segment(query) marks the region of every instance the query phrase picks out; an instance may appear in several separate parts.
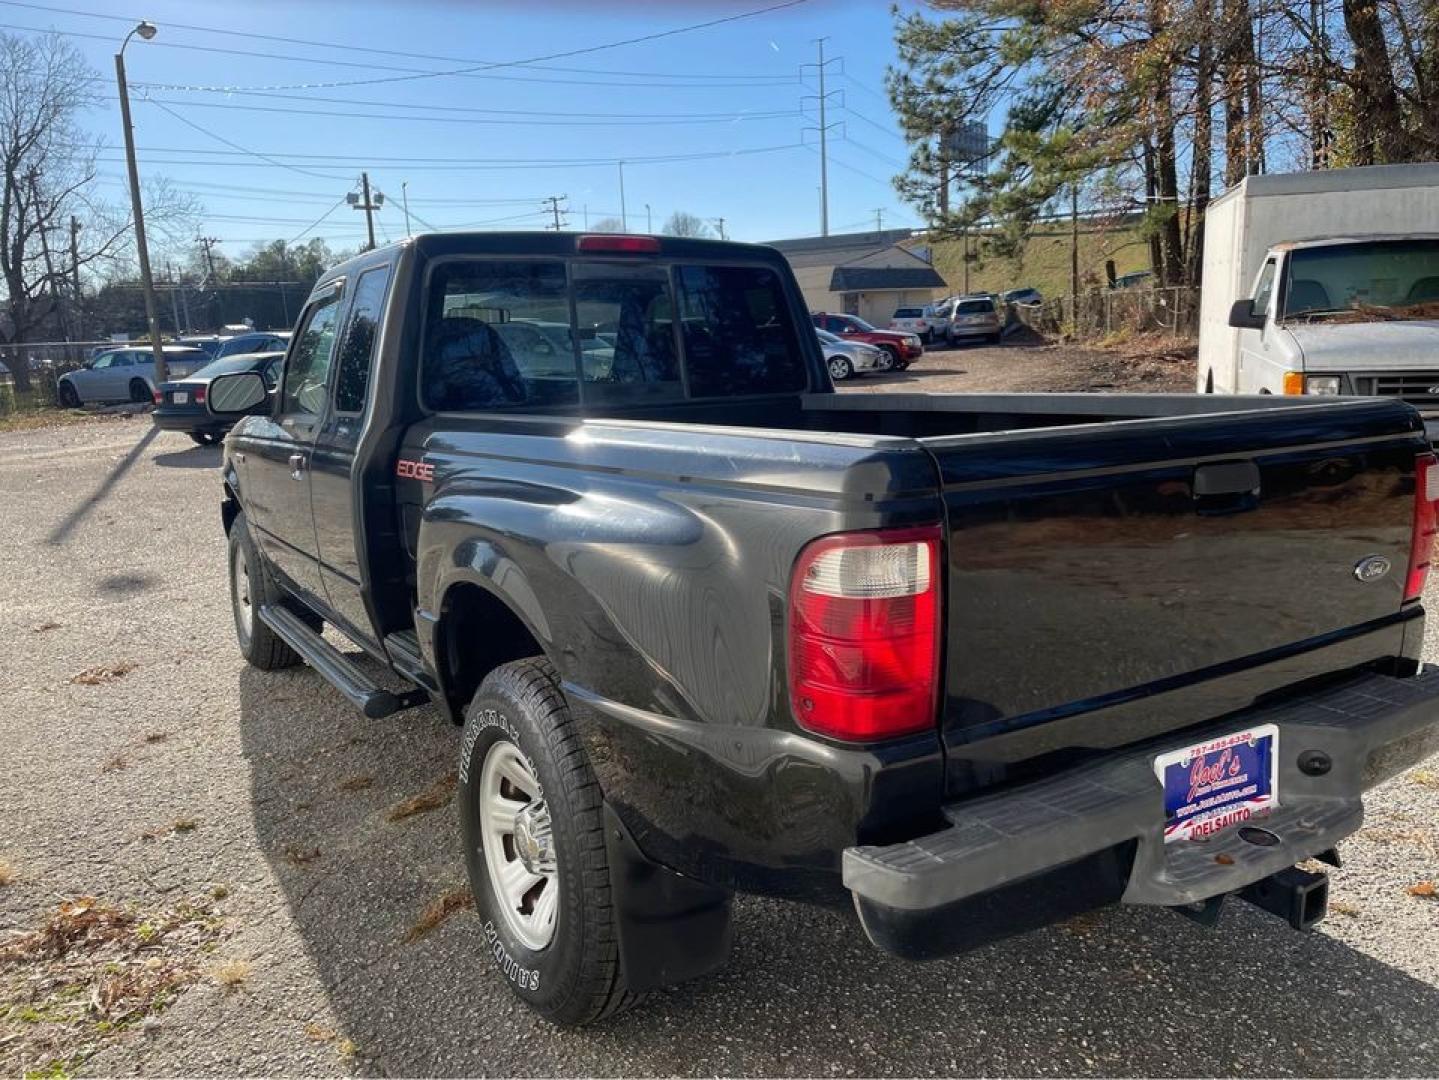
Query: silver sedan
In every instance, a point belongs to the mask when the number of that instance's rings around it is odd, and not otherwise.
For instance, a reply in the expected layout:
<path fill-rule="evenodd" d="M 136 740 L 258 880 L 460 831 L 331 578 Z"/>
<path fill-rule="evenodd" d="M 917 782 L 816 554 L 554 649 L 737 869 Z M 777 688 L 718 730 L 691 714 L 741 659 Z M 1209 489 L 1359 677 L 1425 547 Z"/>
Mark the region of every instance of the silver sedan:
<path fill-rule="evenodd" d="M 848 379 L 859 373 L 883 369 L 886 354 L 880 348 L 856 341 L 848 341 L 824 329 L 815 329 L 824 353 L 826 365 L 833 381 L 838 382 Z"/>

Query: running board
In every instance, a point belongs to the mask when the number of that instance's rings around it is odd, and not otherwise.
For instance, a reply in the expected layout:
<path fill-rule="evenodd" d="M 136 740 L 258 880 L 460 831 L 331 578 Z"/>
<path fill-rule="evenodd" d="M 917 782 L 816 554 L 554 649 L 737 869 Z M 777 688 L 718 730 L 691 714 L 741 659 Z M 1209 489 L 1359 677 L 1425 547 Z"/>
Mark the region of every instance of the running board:
<path fill-rule="evenodd" d="M 398 694 L 378 686 L 350 660 L 295 614 L 282 606 L 266 605 L 258 609 L 259 618 L 369 719 L 385 717 L 401 710 L 426 703 L 430 698 L 419 688 Z"/>

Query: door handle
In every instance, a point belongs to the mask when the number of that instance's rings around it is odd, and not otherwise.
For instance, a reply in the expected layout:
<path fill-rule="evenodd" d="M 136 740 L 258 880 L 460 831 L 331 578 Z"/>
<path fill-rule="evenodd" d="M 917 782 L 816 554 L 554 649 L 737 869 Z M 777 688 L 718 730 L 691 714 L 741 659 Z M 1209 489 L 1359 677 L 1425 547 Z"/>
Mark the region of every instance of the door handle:
<path fill-rule="evenodd" d="M 300 453 L 289 454 L 289 462 L 291 469 L 292 478 L 296 480 L 300 480 L 306 465 L 306 459 L 304 454 Z"/>

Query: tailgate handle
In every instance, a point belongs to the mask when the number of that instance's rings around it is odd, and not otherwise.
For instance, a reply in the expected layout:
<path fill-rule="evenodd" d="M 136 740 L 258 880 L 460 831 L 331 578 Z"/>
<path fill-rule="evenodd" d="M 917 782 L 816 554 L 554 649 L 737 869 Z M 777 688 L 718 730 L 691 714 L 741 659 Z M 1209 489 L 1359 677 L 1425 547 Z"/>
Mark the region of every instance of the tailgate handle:
<path fill-rule="evenodd" d="M 1258 508 L 1261 483 L 1260 469 L 1253 461 L 1232 461 L 1201 464 L 1195 468 L 1192 490 L 1197 513 L 1209 515 L 1244 512 Z"/>

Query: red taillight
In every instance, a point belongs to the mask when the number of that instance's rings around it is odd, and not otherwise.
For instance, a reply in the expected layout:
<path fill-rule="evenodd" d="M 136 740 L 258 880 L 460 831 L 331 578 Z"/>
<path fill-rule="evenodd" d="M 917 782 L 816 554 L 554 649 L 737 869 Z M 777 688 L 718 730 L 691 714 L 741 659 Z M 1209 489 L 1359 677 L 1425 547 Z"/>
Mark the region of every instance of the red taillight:
<path fill-rule="evenodd" d="M 194 389 L 192 399 L 195 404 L 204 404 L 206 399 L 206 387 L 199 386 Z"/>
<path fill-rule="evenodd" d="M 580 252 L 639 253 L 658 253 L 660 249 L 660 242 L 658 238 L 650 236 L 609 234 L 591 234 L 578 237 L 576 243 L 576 250 Z"/>
<path fill-rule="evenodd" d="M 156 405 L 163 403 L 163 394 L 159 389 L 153 390 L 153 403 Z"/>
<path fill-rule="evenodd" d="M 939 526 L 928 527 L 838 534 L 814 541 L 801 552 L 791 578 L 788 647 L 790 701 L 797 723 L 810 731 L 842 740 L 877 740 L 933 728 L 939 679 Z"/>
<path fill-rule="evenodd" d="M 1436 531 L 1439 527 L 1436 517 L 1436 504 L 1439 500 L 1439 462 L 1433 452 L 1417 455 L 1415 466 L 1415 500 L 1410 558 L 1404 599 L 1406 603 L 1422 596 L 1428 575 Z"/>

